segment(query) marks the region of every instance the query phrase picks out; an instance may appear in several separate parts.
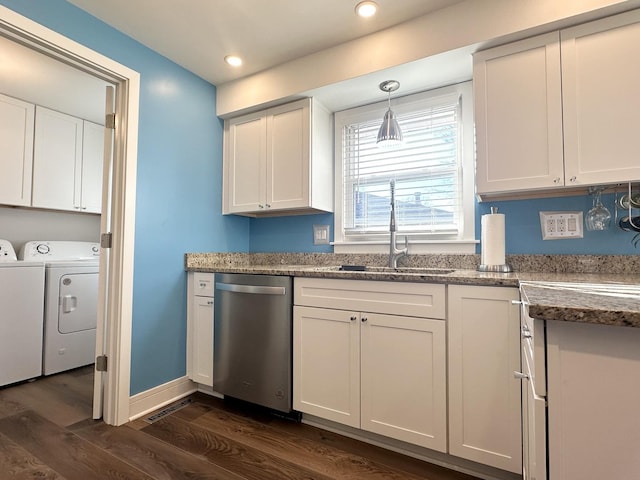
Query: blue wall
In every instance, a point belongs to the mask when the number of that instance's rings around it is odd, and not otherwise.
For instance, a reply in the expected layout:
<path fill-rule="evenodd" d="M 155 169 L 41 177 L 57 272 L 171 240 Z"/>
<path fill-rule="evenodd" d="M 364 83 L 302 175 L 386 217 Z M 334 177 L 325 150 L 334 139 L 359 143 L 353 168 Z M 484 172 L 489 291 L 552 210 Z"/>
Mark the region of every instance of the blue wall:
<path fill-rule="evenodd" d="M 216 91 L 215 87 L 63 0 L 0 0 L 1 4 L 139 72 L 141 79 L 137 181 L 131 384 L 131 395 L 183 376 L 186 371 L 186 277 L 182 260 L 185 252 L 220 251 L 249 251 L 249 220 L 241 217 L 223 217 L 221 213 L 222 123 L 215 115 Z"/>
<path fill-rule="evenodd" d="M 615 199 L 613 194 L 602 195 L 602 202 L 609 210 L 612 215 L 611 227 L 606 231 L 584 231 L 584 239 L 542 240 L 539 216 L 539 211 L 583 211 L 585 216 L 594 203 L 591 196 L 577 196 L 513 201 L 489 202 L 478 204 L 476 228 L 478 239 L 480 234 L 480 219 L 481 215 L 489 212 L 492 206 L 498 207 L 498 211 L 505 214 L 506 234 L 506 252 L 512 254 L 618 254 L 623 255 L 640 253 L 632 244 L 635 234 L 623 231 L 614 224 L 615 206 Z M 628 211 L 617 209 L 618 218 L 628 215 Z M 639 214 L 637 209 L 634 214 Z"/>
<path fill-rule="evenodd" d="M 613 224 L 608 231 L 584 231 L 583 239 L 542 240 L 539 217 L 539 211 L 582 211 L 586 213 L 592 206 L 592 197 L 585 195 L 529 200 L 483 202 L 476 205 L 476 238 L 480 239 L 480 226 L 481 216 L 489 212 L 492 206 L 498 207 L 498 211 L 505 214 L 506 230 L 506 250 L 508 254 L 639 254 L 640 250 L 631 245 L 636 234 L 622 231 Z M 333 240 L 333 214 L 293 217 L 282 217 L 258 219 L 251 219 L 251 230 L 250 251 L 255 252 L 332 252 L 332 247 L 313 245 L 312 224 L 329 224 L 331 228 L 331 236 Z M 603 204 L 614 214 L 614 194 L 602 195 Z M 619 217 L 628 215 L 626 211 L 618 210 Z M 635 210 L 635 214 L 640 215 L 640 211 Z M 480 253 L 480 244 L 476 251 Z"/>

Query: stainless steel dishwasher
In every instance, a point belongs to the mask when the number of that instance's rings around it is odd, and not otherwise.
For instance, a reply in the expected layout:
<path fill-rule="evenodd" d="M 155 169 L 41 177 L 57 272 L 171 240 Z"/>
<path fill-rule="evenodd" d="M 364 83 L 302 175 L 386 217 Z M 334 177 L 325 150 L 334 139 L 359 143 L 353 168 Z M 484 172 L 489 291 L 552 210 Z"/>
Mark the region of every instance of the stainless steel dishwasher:
<path fill-rule="evenodd" d="M 292 277 L 243 274 L 215 274 L 214 326 L 214 358 L 213 389 L 224 395 L 271 408 L 283 412 L 290 412 L 292 407 Z"/>

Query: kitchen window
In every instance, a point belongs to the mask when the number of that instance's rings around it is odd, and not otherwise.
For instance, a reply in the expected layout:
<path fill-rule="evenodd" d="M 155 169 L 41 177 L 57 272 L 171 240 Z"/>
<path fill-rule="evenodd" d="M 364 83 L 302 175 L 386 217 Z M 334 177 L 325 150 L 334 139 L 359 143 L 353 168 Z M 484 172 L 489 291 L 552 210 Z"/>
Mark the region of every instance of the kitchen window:
<path fill-rule="evenodd" d="M 390 180 L 395 179 L 397 232 L 401 236 L 408 235 L 411 253 L 445 252 L 452 253 L 475 253 L 473 154 L 474 150 L 471 82 L 398 98 L 392 98 L 391 107 L 397 117 L 404 139 L 403 144 L 391 150 L 376 146 L 377 132 L 387 107 L 387 101 L 335 113 L 336 151 L 336 173 L 335 253 L 388 251 L 390 210 Z"/>

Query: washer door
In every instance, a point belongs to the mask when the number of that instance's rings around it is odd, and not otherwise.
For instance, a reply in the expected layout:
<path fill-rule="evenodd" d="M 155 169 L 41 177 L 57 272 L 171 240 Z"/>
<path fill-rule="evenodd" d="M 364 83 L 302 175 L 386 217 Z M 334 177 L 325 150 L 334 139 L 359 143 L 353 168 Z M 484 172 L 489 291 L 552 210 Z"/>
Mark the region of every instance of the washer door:
<path fill-rule="evenodd" d="M 59 291 L 60 295 L 59 302 L 58 330 L 61 334 L 65 334 L 87 330 L 96 328 L 97 318 L 98 278 L 98 273 L 76 273 L 62 275 L 59 279 Z"/>

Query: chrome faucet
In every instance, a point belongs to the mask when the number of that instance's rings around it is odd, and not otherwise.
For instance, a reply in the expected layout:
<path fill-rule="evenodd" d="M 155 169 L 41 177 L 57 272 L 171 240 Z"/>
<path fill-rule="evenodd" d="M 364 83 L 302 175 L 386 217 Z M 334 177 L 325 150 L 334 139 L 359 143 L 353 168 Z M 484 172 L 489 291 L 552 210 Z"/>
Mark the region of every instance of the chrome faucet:
<path fill-rule="evenodd" d="M 397 268 L 397 262 L 402 257 L 408 255 L 408 238 L 405 234 L 405 247 L 399 250 L 396 246 L 396 229 L 395 206 L 395 180 L 390 180 L 391 204 L 390 225 L 389 229 L 390 233 L 389 268 Z"/>

